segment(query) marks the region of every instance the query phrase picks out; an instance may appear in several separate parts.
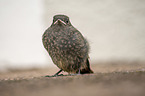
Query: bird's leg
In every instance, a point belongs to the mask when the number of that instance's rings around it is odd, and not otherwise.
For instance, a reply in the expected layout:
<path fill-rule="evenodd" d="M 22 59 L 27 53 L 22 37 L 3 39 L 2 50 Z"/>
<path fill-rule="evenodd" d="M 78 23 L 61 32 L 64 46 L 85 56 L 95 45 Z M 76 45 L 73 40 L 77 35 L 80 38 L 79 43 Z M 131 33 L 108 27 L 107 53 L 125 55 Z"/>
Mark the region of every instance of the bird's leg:
<path fill-rule="evenodd" d="M 62 70 L 61 68 L 57 73 L 52 76 L 58 76 L 59 73 L 63 71 Z"/>
<path fill-rule="evenodd" d="M 81 75 L 80 71 L 80 67 L 78 73 L 73 74 L 69 74 L 72 76 L 79 75 Z"/>
<path fill-rule="evenodd" d="M 80 74 L 80 69 L 79 67 L 79 72 L 76 74 L 80 75 L 81 73 Z"/>
<path fill-rule="evenodd" d="M 59 76 L 63 76 L 63 74 L 57 75 L 64 70 L 60 69 L 57 73 L 51 76 L 47 75 L 44 77 L 54 77 Z"/>

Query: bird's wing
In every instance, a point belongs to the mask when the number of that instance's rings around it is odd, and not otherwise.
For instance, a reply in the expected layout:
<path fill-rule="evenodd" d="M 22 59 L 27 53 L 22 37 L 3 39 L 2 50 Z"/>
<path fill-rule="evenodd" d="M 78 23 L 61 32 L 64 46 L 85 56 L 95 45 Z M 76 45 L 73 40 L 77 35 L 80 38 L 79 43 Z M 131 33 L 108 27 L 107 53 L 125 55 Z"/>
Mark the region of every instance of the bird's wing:
<path fill-rule="evenodd" d="M 75 34 L 71 35 L 71 40 L 74 42 L 71 42 L 76 44 L 73 44 L 75 49 L 76 50 L 78 54 L 77 54 L 79 57 L 83 58 L 85 57 L 83 56 L 88 57 L 89 45 L 87 41 L 79 31 L 75 28 L 71 28 L 71 31 Z"/>
<path fill-rule="evenodd" d="M 50 30 L 50 28 L 48 28 L 44 33 L 42 36 L 42 41 L 44 46 L 47 51 L 48 49 L 48 44 L 50 36 L 49 34 Z"/>

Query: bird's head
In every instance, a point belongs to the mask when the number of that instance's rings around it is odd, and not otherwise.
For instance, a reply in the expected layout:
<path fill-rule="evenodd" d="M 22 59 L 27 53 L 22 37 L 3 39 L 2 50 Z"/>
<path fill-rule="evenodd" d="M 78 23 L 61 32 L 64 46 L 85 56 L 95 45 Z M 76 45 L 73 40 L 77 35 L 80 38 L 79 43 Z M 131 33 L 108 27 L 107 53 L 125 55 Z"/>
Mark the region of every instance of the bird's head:
<path fill-rule="evenodd" d="M 62 26 L 60 25 L 68 26 L 66 25 L 71 25 L 70 20 L 69 22 L 69 17 L 65 15 L 55 15 L 53 18 L 53 24 L 51 25 L 59 25 Z"/>

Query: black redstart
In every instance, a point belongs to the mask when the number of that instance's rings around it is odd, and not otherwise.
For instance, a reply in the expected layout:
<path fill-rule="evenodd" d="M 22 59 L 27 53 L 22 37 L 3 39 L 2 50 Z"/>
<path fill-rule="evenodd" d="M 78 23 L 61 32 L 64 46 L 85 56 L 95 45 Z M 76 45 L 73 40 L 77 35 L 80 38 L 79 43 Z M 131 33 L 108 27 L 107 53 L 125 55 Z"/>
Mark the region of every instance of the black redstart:
<path fill-rule="evenodd" d="M 69 74 L 73 73 L 74 74 L 82 74 L 93 73 L 93 72 L 90 68 L 89 59 L 88 61 L 89 55 L 88 56 L 89 50 L 89 45 L 87 41 L 77 29 L 73 27 L 70 21 L 68 16 L 64 15 L 55 15 L 53 18 L 53 22 L 51 26 L 45 31 L 42 38 L 43 44 L 46 50 L 47 50 L 55 65 L 57 65 L 58 68 L 60 68 L 60 72 L 59 70 L 54 76 L 57 76 L 61 71 L 65 71 L 69 73 Z"/>

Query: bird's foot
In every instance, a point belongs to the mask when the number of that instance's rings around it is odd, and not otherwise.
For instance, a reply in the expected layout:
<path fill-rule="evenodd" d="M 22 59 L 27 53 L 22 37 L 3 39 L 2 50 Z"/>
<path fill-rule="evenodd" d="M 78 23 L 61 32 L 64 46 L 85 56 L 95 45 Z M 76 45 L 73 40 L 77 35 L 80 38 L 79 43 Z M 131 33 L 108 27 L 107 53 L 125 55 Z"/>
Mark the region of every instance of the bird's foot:
<path fill-rule="evenodd" d="M 44 77 L 54 77 L 61 76 L 65 76 L 62 74 L 58 74 L 63 71 L 61 70 L 63 69 L 59 70 L 56 74 L 49 76 L 51 75 L 47 75 Z"/>
<path fill-rule="evenodd" d="M 73 74 L 68 74 L 71 76 L 82 75 L 80 72 L 80 68 L 79 71 L 77 73 Z"/>
<path fill-rule="evenodd" d="M 70 76 L 74 76 L 83 75 L 78 73 L 76 74 L 69 74 Z"/>
<path fill-rule="evenodd" d="M 54 74 L 56 75 L 47 75 L 44 77 L 55 77 L 62 76 L 66 76 L 62 74 L 57 75 L 59 74 Z"/>

